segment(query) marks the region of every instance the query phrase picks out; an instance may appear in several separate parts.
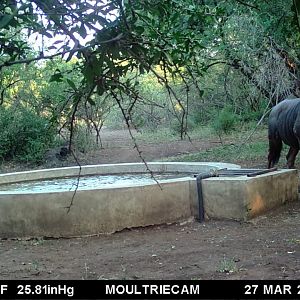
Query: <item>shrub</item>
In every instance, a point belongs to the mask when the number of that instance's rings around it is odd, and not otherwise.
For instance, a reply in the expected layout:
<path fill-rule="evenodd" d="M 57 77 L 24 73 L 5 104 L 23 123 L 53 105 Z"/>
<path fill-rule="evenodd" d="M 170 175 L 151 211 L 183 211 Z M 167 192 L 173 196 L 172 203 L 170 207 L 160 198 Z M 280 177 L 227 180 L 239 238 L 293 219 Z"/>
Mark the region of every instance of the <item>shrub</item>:
<path fill-rule="evenodd" d="M 51 127 L 47 119 L 44 117 L 39 116 L 32 112 L 26 109 L 5 108 L 1 107 L 0 110 L 0 158 L 5 160 L 14 159 L 21 161 L 41 162 L 47 149 L 51 146 L 55 136 L 55 129 Z"/>
<path fill-rule="evenodd" d="M 230 108 L 225 107 L 225 108 L 220 111 L 214 118 L 212 121 L 212 126 L 216 133 L 220 135 L 220 134 L 224 133 L 226 134 L 234 130 L 236 125 L 239 120 L 239 116 L 233 112 L 232 112 Z"/>
<path fill-rule="evenodd" d="M 97 149 L 96 136 L 96 135 L 91 132 L 87 127 L 85 124 L 76 124 L 76 126 L 74 130 L 73 142 L 76 150 L 80 152 L 85 153 L 91 150 Z"/>
<path fill-rule="evenodd" d="M 255 122 L 259 121 L 263 114 L 263 110 L 254 111 L 249 109 L 245 109 L 241 114 L 241 121 L 245 122 L 246 123 L 251 122 Z"/>

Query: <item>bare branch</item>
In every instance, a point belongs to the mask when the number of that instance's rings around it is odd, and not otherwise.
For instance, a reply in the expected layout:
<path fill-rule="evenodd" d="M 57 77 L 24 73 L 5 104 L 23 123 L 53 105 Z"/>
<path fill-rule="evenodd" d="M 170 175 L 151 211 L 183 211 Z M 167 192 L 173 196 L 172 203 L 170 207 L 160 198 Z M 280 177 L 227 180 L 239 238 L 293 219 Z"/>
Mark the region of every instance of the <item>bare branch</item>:
<path fill-rule="evenodd" d="M 152 179 L 157 183 L 161 190 L 162 190 L 162 187 L 158 181 L 155 177 L 152 170 L 149 168 L 148 164 L 142 154 L 142 152 L 139 147 L 133 134 L 131 129 L 131 125 L 130 125 L 128 116 L 125 111 L 117 95 L 114 91 L 111 91 L 111 93 L 113 97 L 116 101 L 120 109 L 126 123 L 128 131 L 132 140 L 134 144 L 134 148 L 136 149 L 138 154 L 140 158 L 144 164 L 148 173 L 150 174 Z"/>
<path fill-rule="evenodd" d="M 63 55 L 70 53 L 71 51 L 80 52 L 93 46 L 95 45 L 89 45 L 87 46 L 81 47 L 74 49 L 70 50 L 66 50 L 50 55 L 40 55 L 36 57 L 26 59 L 11 61 L 7 61 L 1 64 L 0 65 L 0 70 L 4 67 L 10 66 L 18 64 L 28 64 L 32 62 L 41 60 L 46 59 L 50 59 L 54 58 L 58 56 L 65 56 Z"/>
<path fill-rule="evenodd" d="M 0 105 L 2 105 L 4 101 L 4 95 L 5 91 L 18 82 L 22 81 L 20 80 L 22 79 L 17 79 L 19 80 L 16 80 L 12 82 L 5 87 L 3 89 L 1 92 L 0 101 Z"/>
<path fill-rule="evenodd" d="M 0 65 L 0 70 L 4 67 L 10 66 L 18 64 L 28 64 L 32 62 L 41 60 L 46 59 L 50 59 L 54 58 L 58 56 L 64 56 L 64 55 L 72 52 L 74 54 L 77 52 L 81 52 L 87 49 L 89 49 L 97 45 L 110 43 L 118 41 L 122 39 L 123 35 L 124 34 L 120 34 L 115 37 L 111 39 L 95 43 L 89 45 L 71 49 L 62 51 L 51 55 L 40 55 L 37 57 L 19 60 L 12 61 L 8 61 L 1 64 Z"/>
<path fill-rule="evenodd" d="M 260 11 L 259 7 L 253 5 L 240 0 L 236 0 L 237 2 L 245 6 L 249 7 L 253 9 L 255 9 L 259 11 Z"/>

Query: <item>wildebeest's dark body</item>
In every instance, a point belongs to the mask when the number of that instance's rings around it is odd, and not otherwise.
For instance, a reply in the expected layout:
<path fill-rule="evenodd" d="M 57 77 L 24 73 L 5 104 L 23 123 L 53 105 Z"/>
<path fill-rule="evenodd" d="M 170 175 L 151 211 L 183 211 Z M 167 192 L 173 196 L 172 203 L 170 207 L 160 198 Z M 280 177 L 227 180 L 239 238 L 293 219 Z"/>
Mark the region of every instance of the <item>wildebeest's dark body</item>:
<path fill-rule="evenodd" d="M 276 105 L 272 110 L 270 114 L 269 121 L 269 133 L 268 131 L 269 143 L 268 168 L 272 167 L 278 162 L 282 148 L 282 142 L 290 146 L 290 148 L 286 157 L 287 159 L 287 164 L 289 168 L 294 168 L 295 159 L 297 154 L 299 150 L 300 130 L 300 98 L 296 99 L 291 99 L 285 100 Z"/>

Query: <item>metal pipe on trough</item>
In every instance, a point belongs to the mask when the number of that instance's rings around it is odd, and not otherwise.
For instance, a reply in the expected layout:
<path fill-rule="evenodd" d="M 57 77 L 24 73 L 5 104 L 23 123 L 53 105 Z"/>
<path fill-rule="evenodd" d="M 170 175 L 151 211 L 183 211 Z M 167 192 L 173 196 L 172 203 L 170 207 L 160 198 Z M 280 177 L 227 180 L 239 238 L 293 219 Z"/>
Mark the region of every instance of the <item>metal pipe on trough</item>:
<path fill-rule="evenodd" d="M 274 168 L 259 170 L 261 171 L 254 172 L 246 175 L 249 177 L 255 177 L 255 176 L 264 174 L 272 172 L 277 170 L 277 167 L 274 167 Z"/>
<path fill-rule="evenodd" d="M 198 203 L 198 211 L 199 213 L 198 220 L 200 223 L 204 221 L 205 217 L 204 210 L 204 204 L 202 188 L 202 180 L 205 179 L 218 176 L 218 175 L 217 171 L 210 171 L 212 172 L 202 173 L 195 175 L 197 184 Z"/>
<path fill-rule="evenodd" d="M 210 172 L 202 173 L 195 175 L 197 184 L 198 204 L 198 210 L 199 214 L 198 219 L 199 222 L 203 222 L 205 218 L 204 203 L 202 187 L 202 180 L 205 179 L 213 177 L 221 177 L 219 176 L 227 177 L 242 176 L 253 177 L 264 174 L 272 172 L 277 170 L 276 166 L 275 168 L 267 169 L 230 169 L 224 168 L 226 169 L 215 170 Z"/>

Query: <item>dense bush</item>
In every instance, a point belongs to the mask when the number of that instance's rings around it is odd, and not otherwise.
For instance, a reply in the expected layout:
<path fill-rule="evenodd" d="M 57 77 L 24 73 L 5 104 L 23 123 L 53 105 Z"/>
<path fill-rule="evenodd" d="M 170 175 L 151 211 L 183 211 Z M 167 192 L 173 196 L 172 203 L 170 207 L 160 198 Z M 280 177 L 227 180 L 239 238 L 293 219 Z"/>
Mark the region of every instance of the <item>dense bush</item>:
<path fill-rule="evenodd" d="M 0 107 L 0 158 L 3 160 L 12 159 L 16 159 L 20 161 L 41 162 L 46 151 L 53 143 L 55 135 L 55 129 L 49 125 L 48 120 L 44 117 L 39 116 L 29 110 L 23 109 L 6 108 Z"/>
<path fill-rule="evenodd" d="M 239 116 L 233 112 L 230 108 L 226 107 L 223 109 L 218 113 L 216 115 L 212 121 L 212 126 L 216 133 L 220 135 L 220 134 L 225 133 L 225 134 L 229 133 L 234 130 L 236 125 L 239 120 Z"/>

